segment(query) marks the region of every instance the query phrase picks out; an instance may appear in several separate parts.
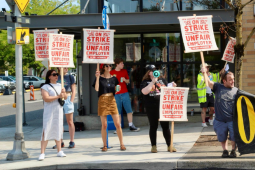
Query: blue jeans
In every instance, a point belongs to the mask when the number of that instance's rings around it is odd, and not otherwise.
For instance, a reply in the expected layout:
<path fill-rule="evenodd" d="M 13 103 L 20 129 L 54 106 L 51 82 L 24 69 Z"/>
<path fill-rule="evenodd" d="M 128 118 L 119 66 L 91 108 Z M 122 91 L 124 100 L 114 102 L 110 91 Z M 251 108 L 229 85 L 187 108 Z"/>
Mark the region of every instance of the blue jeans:
<path fill-rule="evenodd" d="M 129 94 L 127 91 L 126 93 L 118 94 L 115 95 L 115 99 L 116 101 L 119 114 L 121 114 L 122 109 L 122 105 L 123 105 L 126 112 L 127 113 L 133 113 L 131 105 L 130 96 L 129 98 Z"/>

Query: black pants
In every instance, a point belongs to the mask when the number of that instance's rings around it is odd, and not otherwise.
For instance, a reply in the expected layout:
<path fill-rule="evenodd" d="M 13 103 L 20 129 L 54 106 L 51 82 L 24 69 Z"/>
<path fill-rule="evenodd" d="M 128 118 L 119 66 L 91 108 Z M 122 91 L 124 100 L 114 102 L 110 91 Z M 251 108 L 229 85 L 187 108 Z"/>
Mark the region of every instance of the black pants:
<path fill-rule="evenodd" d="M 154 108 L 146 107 L 146 111 L 149 121 L 150 127 L 149 134 L 151 142 L 151 146 L 156 145 L 157 133 L 158 124 L 159 114 L 159 106 L 158 108 L 152 107 Z M 160 121 L 160 124 L 162 128 L 163 134 L 164 137 L 166 142 L 167 146 L 170 146 L 170 140 L 171 134 L 170 136 L 169 122 L 167 121 Z"/>

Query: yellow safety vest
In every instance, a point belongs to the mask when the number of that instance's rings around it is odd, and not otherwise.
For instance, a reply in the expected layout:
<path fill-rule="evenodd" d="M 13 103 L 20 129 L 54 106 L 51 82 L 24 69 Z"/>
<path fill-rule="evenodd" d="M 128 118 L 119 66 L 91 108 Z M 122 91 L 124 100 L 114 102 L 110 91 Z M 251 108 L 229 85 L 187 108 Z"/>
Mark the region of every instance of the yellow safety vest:
<path fill-rule="evenodd" d="M 204 81 L 204 77 L 202 73 L 199 73 L 197 79 L 197 91 L 199 103 L 205 103 L 206 101 L 206 85 Z M 216 82 L 220 82 L 220 78 L 219 73 L 211 73 L 210 71 L 210 73 L 213 77 L 213 82 L 218 83 Z"/>

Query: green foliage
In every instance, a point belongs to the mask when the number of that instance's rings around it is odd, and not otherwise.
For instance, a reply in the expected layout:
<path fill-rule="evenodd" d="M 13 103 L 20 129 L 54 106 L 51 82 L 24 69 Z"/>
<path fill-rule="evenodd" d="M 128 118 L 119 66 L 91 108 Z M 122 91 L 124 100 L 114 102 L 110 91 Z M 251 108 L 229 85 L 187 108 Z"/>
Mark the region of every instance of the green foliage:
<path fill-rule="evenodd" d="M 30 0 L 30 2 L 25 12 L 29 12 L 30 14 L 45 15 L 51 11 L 64 2 L 64 0 Z M 80 4 L 80 0 L 70 0 L 67 2 L 59 8 L 57 9 L 52 13 L 49 15 L 56 15 L 73 14 L 77 14 L 80 10 L 80 6 L 75 4 L 76 1 L 79 5 Z"/>

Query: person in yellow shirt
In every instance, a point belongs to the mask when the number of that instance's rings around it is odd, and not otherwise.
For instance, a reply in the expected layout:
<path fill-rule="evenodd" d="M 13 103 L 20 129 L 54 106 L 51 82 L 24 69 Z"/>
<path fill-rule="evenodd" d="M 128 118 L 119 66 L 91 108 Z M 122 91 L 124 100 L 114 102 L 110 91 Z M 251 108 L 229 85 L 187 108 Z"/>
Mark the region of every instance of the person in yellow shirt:
<path fill-rule="evenodd" d="M 209 120 L 209 124 L 212 125 L 213 125 L 214 104 L 214 94 L 210 88 L 206 86 L 202 72 L 200 71 L 197 78 L 197 87 L 198 99 L 200 104 L 200 108 L 202 109 L 201 113 L 202 123 L 202 127 L 207 127 L 205 120 L 207 108 L 209 108 L 209 116 L 210 116 Z M 216 83 L 220 83 L 220 75 L 221 73 L 224 69 L 217 73 L 213 73 L 209 71 L 211 65 L 205 63 L 205 71 L 208 76 L 209 80 L 214 82 Z M 200 69 L 202 69 L 202 63 L 200 66 Z"/>

